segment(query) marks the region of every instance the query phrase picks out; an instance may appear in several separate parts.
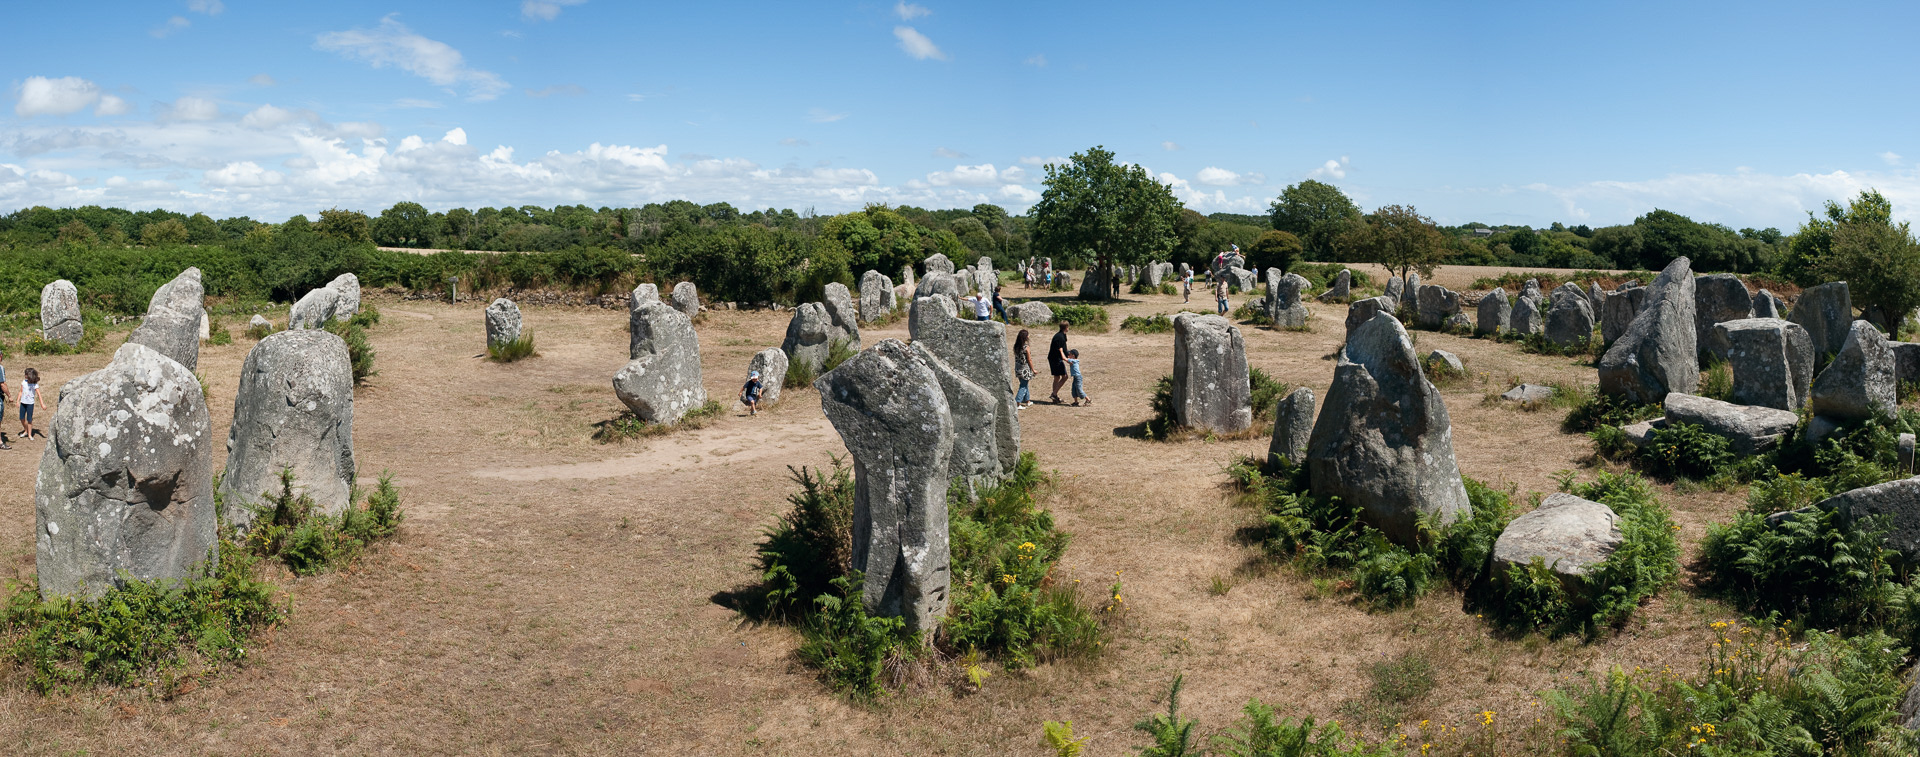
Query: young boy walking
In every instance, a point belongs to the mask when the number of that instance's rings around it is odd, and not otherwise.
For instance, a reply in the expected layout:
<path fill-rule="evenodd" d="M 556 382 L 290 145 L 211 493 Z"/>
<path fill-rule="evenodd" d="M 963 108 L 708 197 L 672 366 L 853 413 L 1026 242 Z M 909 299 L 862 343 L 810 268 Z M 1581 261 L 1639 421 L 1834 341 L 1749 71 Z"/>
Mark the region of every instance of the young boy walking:
<path fill-rule="evenodd" d="M 758 370 L 750 371 L 748 379 L 742 389 L 740 395 L 740 399 L 749 410 L 750 416 L 757 415 L 757 405 L 764 387 Z"/>
<path fill-rule="evenodd" d="M 1067 350 L 1067 364 L 1072 383 L 1071 395 L 1073 400 L 1071 406 L 1080 406 L 1084 401 L 1085 405 L 1091 406 L 1091 401 L 1084 391 L 1084 383 L 1078 349 Z"/>

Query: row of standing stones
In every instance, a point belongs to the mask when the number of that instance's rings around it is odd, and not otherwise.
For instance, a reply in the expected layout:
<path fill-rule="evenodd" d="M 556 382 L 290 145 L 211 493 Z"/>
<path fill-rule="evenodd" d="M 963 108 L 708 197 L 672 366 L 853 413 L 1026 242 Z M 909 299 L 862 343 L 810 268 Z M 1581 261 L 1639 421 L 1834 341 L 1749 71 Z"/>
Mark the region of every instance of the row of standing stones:
<path fill-rule="evenodd" d="M 43 597 L 96 597 L 131 580 L 179 579 L 202 574 L 216 559 L 219 546 L 209 412 L 195 370 L 206 323 L 200 270 L 191 267 L 154 293 L 144 319 L 107 366 L 63 384 L 36 480 L 36 569 Z M 219 486 L 231 526 L 244 531 L 252 522 L 250 505 L 278 489 L 280 472 L 288 469 L 321 510 L 334 515 L 349 507 L 355 472 L 352 438 L 353 378 L 347 347 L 340 337 L 313 327 L 321 322 L 295 317 L 292 329 L 265 337 L 248 354 L 242 368 L 227 444 L 228 457 Z M 328 317 L 347 318 L 358 308 L 359 281 L 348 273 L 300 302 L 317 301 Z"/>

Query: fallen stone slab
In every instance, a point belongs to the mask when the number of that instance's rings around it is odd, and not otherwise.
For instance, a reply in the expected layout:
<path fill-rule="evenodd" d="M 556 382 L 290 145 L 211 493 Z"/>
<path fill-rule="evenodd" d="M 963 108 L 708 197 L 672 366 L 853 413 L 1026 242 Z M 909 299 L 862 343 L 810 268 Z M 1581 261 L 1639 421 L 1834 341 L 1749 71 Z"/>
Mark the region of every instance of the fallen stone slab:
<path fill-rule="evenodd" d="M 1683 423 L 1696 425 L 1708 432 L 1728 439 L 1735 454 L 1750 455 L 1774 446 L 1799 423 L 1798 415 L 1791 411 L 1767 407 L 1735 404 L 1679 392 L 1667 394 L 1664 403 L 1667 423 Z"/>
<path fill-rule="evenodd" d="M 1593 599 L 1584 577 L 1602 563 L 1624 543 L 1624 536 L 1619 527 L 1619 517 L 1609 506 L 1560 491 L 1549 495 L 1539 507 L 1512 520 L 1496 540 L 1493 553 L 1496 580 L 1505 580 L 1513 567 L 1523 568 L 1537 560 L 1553 573 L 1576 605 L 1589 604 Z"/>

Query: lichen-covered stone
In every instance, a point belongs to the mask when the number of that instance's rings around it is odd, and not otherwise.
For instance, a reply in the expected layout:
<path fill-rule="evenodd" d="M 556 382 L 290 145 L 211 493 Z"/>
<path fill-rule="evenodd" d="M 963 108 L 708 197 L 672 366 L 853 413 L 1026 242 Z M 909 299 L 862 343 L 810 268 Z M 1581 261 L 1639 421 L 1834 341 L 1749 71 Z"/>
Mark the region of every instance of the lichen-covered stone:
<path fill-rule="evenodd" d="M 1174 318 L 1174 371 L 1172 381 L 1172 400 L 1174 421 L 1183 427 L 1226 434 L 1243 432 L 1252 426 L 1249 374 L 1243 337 L 1237 327 L 1222 316 L 1181 313 Z"/>
<path fill-rule="evenodd" d="M 41 318 L 44 340 L 77 347 L 84 335 L 76 288 L 69 280 L 61 279 L 49 283 L 43 288 L 41 298 Z"/>
<path fill-rule="evenodd" d="M 1639 403 L 1661 402 L 1670 391 L 1694 392 L 1699 384 L 1698 356 L 1694 312 L 1694 282 L 1688 257 L 1678 257 L 1668 265 L 1649 287 L 1644 307 L 1623 336 L 1606 350 L 1599 364 L 1600 391 L 1604 394 Z"/>
<path fill-rule="evenodd" d="M 703 386 L 697 336 L 688 317 L 671 306 L 658 302 L 645 304 L 630 314 L 632 359 L 615 374 L 613 382 L 617 397 L 643 422 L 667 425 L 675 424 L 689 412 L 705 404 L 708 397 Z"/>
<path fill-rule="evenodd" d="M 351 359 L 342 338 L 322 330 L 288 330 L 265 337 L 249 352 L 241 371 L 227 445 L 227 461 L 220 483 L 229 522 L 245 531 L 254 516 L 245 504 L 258 504 L 281 491 L 279 476 L 283 469 L 292 469 L 297 490 L 308 494 L 323 513 L 336 516 L 350 505 L 356 471 L 353 447 L 353 381 Z"/>

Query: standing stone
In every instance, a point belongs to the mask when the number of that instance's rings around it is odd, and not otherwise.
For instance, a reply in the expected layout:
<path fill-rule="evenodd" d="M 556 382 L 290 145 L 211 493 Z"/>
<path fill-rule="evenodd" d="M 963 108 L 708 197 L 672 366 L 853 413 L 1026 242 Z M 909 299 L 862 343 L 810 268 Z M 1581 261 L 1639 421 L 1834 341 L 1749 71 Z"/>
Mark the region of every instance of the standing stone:
<path fill-rule="evenodd" d="M 863 601 L 873 614 L 901 617 L 909 631 L 932 631 L 944 616 L 951 580 L 947 503 L 949 461 L 954 443 L 954 429 L 949 406 L 936 374 L 905 344 L 888 338 L 815 381 L 825 415 L 841 437 L 854 461 L 855 493 L 850 567 L 863 573 Z"/>
<path fill-rule="evenodd" d="M 879 320 L 890 314 L 896 308 L 896 300 L 892 282 L 889 278 L 875 270 L 868 270 L 861 279 L 859 311 L 861 319 L 869 322 Z"/>
<path fill-rule="evenodd" d="M 338 291 L 329 287 L 323 287 L 310 291 L 292 306 L 289 315 L 289 329 L 318 329 L 334 319 L 336 314 L 340 309 L 340 296 Z"/>
<path fill-rule="evenodd" d="M 1491 336 L 1510 329 L 1512 308 L 1506 291 L 1502 288 L 1497 288 L 1480 299 L 1477 308 L 1478 317 L 1475 327 L 1475 334 Z"/>
<path fill-rule="evenodd" d="M 1409 272 L 1406 277 L 1405 290 L 1410 298 L 1416 296 L 1418 291 L 1422 285 L 1420 275 L 1416 272 Z"/>
<path fill-rule="evenodd" d="M 835 282 L 826 285 L 824 289 L 824 303 L 833 326 L 838 332 L 839 338 L 845 339 L 851 349 L 857 351 L 861 348 L 861 339 L 858 327 L 858 316 L 850 291 L 842 284 Z"/>
<path fill-rule="evenodd" d="M 1624 286 L 1607 297 L 1601 316 L 1601 323 L 1603 343 L 1609 346 L 1625 334 L 1644 307 L 1650 289 L 1638 286 L 1630 287 Z"/>
<path fill-rule="evenodd" d="M 781 348 L 792 363 L 803 363 L 810 366 L 816 373 L 822 370 L 835 339 L 845 340 L 845 333 L 836 328 L 826 305 L 821 303 L 805 303 L 795 308 Z"/>
<path fill-rule="evenodd" d="M 330 282 L 326 287 L 336 291 L 339 295 L 338 306 L 334 317 L 339 320 L 348 320 L 361 311 L 361 288 L 360 283 L 356 275 L 352 273 L 343 273 Z"/>
<path fill-rule="evenodd" d="M 1586 295 L 1593 314 L 1597 320 L 1604 312 L 1604 305 L 1607 294 L 1602 290 L 1597 281 L 1590 281 Z"/>
<path fill-rule="evenodd" d="M 1453 453 L 1449 415 L 1439 392 L 1425 378 L 1411 341 L 1401 324 L 1383 312 L 1353 331 L 1342 350 L 1332 383 L 1311 434 L 1307 459 L 1314 494 L 1341 497 L 1346 503 L 1362 507 L 1362 517 L 1399 544 L 1414 545 L 1421 517 L 1434 517 L 1441 526 L 1472 513 Z"/>
<path fill-rule="evenodd" d="M 1835 420 L 1887 417 L 1896 413 L 1894 355 L 1883 335 L 1867 321 L 1853 321 L 1841 348 L 1827 367 L 1819 373 L 1812 386 L 1812 409 L 1816 415 Z"/>
<path fill-rule="evenodd" d="M 1178 425 L 1188 428 L 1230 434 L 1245 431 L 1252 426 L 1250 379 L 1242 333 L 1223 316 L 1180 313 L 1174 319 L 1174 368 L 1172 380 L 1172 402 L 1174 419 Z"/>
<path fill-rule="evenodd" d="M 1416 291 L 1417 303 L 1417 324 L 1423 328 L 1436 329 L 1441 327 L 1451 315 L 1461 312 L 1461 306 L 1458 294 L 1438 285 L 1419 286 Z"/>
<path fill-rule="evenodd" d="M 1728 344 L 1719 341 L 1714 326 L 1723 322 L 1753 318 L 1752 298 L 1743 282 L 1734 274 L 1713 274 L 1697 277 L 1696 282 L 1696 338 L 1702 354 L 1710 354 L 1723 361 L 1727 359 Z"/>
<path fill-rule="evenodd" d="M 937 272 L 949 275 L 953 275 L 955 271 L 955 266 L 948 257 L 940 253 L 936 253 L 923 260 L 923 270 L 927 275 Z"/>
<path fill-rule="evenodd" d="M 1543 301 L 1539 295 L 1530 295 L 1522 294 L 1515 302 L 1510 312 L 1510 330 L 1523 335 L 1541 333 L 1545 331 L 1545 315 L 1542 311 Z"/>
<path fill-rule="evenodd" d="M 1812 382 L 1813 357 L 1811 340 L 1804 328 L 1792 322 L 1776 318 L 1751 318 L 1723 322 L 1715 325 L 1717 340 L 1727 345 L 1726 359 L 1729 363 L 1733 379 L 1731 399 L 1734 403 L 1797 411 L 1807 403 Z"/>
<path fill-rule="evenodd" d="M 1784 302 L 1777 296 L 1765 289 L 1761 289 L 1752 296 L 1752 303 L 1753 317 L 1760 318 L 1783 318 L 1787 309 Z"/>
<path fill-rule="evenodd" d="M 918 287 L 912 263 L 903 265 L 900 279 L 901 285 L 908 287 L 910 292 Z"/>
<path fill-rule="evenodd" d="M 1350 297 L 1351 281 L 1351 269 L 1341 269 L 1329 286 L 1328 291 L 1319 296 L 1320 301 L 1325 302 L 1344 301 Z"/>
<path fill-rule="evenodd" d="M 996 443 L 995 422 L 995 397 L 986 389 L 969 380 L 952 366 L 938 357 L 917 339 L 910 346 L 915 355 L 933 371 L 946 399 L 954 434 L 947 472 L 948 480 L 962 482 L 970 488 L 991 485 L 1002 478 L 999 450 Z"/>
<path fill-rule="evenodd" d="M 665 425 L 676 424 L 687 412 L 705 405 L 707 397 L 702 381 L 698 341 L 689 317 L 664 303 L 649 303 L 636 310 L 630 318 L 632 359 L 614 375 L 613 382 L 617 397 L 643 422 Z"/>
<path fill-rule="evenodd" d="M 1907 384 L 1920 384 L 1920 343 L 1912 342 L 1888 342 L 1894 354 L 1896 386 Z"/>
<path fill-rule="evenodd" d="M 1346 335 L 1350 338 L 1355 330 L 1372 319 L 1377 314 L 1386 313 L 1390 318 L 1396 309 L 1397 304 L 1392 298 L 1384 296 L 1359 300 L 1350 304 L 1348 314 L 1345 321 Z"/>
<path fill-rule="evenodd" d="M 992 297 L 998 289 L 999 281 L 997 273 L 990 267 L 972 269 L 971 275 L 975 291 L 980 294 Z"/>
<path fill-rule="evenodd" d="M 1462 376 L 1466 373 L 1462 360 L 1456 355 L 1448 351 L 1436 349 L 1431 351 L 1426 360 L 1426 365 L 1430 368 L 1449 375 Z"/>
<path fill-rule="evenodd" d="M 1523 284 L 1520 296 L 1525 297 L 1530 297 L 1538 299 L 1544 299 L 1539 282 L 1537 278 L 1530 278 Z"/>
<path fill-rule="evenodd" d="M 947 296 L 957 307 L 963 297 L 958 280 L 955 276 L 935 271 L 930 272 L 921 279 L 913 295 L 917 298 L 937 294 Z"/>
<path fill-rule="evenodd" d="M 1849 334 L 1849 323 L 1853 321 L 1848 283 L 1842 281 L 1823 284 L 1804 290 L 1794 305 L 1788 319 L 1801 325 L 1809 333 L 1821 362 L 1827 357 L 1841 350 Z"/>
<path fill-rule="evenodd" d="M 1552 306 L 1546 316 L 1545 333 L 1548 341 L 1563 348 L 1586 342 L 1591 339 L 1594 323 L 1594 318 L 1589 299 L 1577 286 L 1569 284 L 1555 290 L 1552 295 Z"/>
<path fill-rule="evenodd" d="M 1291 273 L 1282 274 L 1278 268 L 1268 268 L 1267 273 L 1268 296 L 1264 302 L 1266 314 L 1276 328 L 1303 328 L 1311 315 L 1302 301 L 1302 293 L 1311 286 L 1309 281 L 1300 275 Z"/>
<path fill-rule="evenodd" d="M 522 331 L 522 314 L 516 303 L 506 298 L 496 298 L 484 311 L 487 342 L 490 348 L 501 348 L 519 339 Z"/>
<path fill-rule="evenodd" d="M 991 321 L 980 321 L 958 318 L 947 312 L 936 312 L 930 307 L 916 310 L 909 319 L 910 336 L 915 347 L 924 347 L 972 384 L 984 391 L 989 399 L 997 467 L 993 474 L 999 476 L 1011 474 L 1018 463 L 1020 444 L 1020 428 L 1011 380 L 1012 359 L 1004 325 Z"/>
<path fill-rule="evenodd" d="M 61 279 L 49 283 L 43 288 L 41 298 L 41 318 L 44 340 L 77 347 L 85 333 L 78 304 L 76 287 L 69 280 Z"/>
<path fill-rule="evenodd" d="M 218 556 L 209 415 L 198 380 L 185 366 L 140 342 L 130 342 L 118 348 L 110 365 L 66 383 L 61 389 L 35 486 L 37 578 L 42 597 L 97 597 L 131 578 L 142 581 L 200 576 Z"/>
<path fill-rule="evenodd" d="M 1492 556 L 1495 576 L 1503 580 L 1513 568 L 1524 568 L 1537 559 L 1549 569 L 1577 605 L 1584 606 L 1592 602 L 1592 590 L 1584 579 L 1588 572 L 1601 564 L 1624 543 L 1624 536 L 1618 526 L 1618 515 L 1607 506 L 1560 491 L 1548 496 L 1539 507 L 1512 520 L 1497 538 Z"/>
<path fill-rule="evenodd" d="M 1144 270 L 1144 276 L 1143 285 L 1149 290 L 1157 290 L 1161 285 L 1164 273 L 1162 268 L 1163 264 L 1156 262 L 1151 262 Z"/>
<path fill-rule="evenodd" d="M 1251 292 L 1257 287 L 1258 281 L 1252 271 L 1235 266 L 1227 268 L 1224 272 L 1232 292 Z"/>
<path fill-rule="evenodd" d="M 252 316 L 249 322 L 249 331 L 259 330 L 263 334 L 268 333 L 272 333 L 273 329 L 271 322 L 262 315 L 257 313 Z"/>
<path fill-rule="evenodd" d="M 1270 469 L 1278 467 L 1279 459 L 1284 458 L 1290 465 L 1300 465 L 1305 463 L 1315 415 L 1315 395 L 1309 387 L 1299 387 L 1277 402 L 1273 412 L 1274 426 L 1267 464 Z"/>
<path fill-rule="evenodd" d="M 701 302 L 696 285 L 689 281 L 683 281 L 676 284 L 671 291 L 672 307 L 690 319 L 697 317 L 701 309 Z"/>
<path fill-rule="evenodd" d="M 630 295 L 629 302 L 630 315 L 641 306 L 650 303 L 661 303 L 657 285 L 650 283 L 642 283 L 637 285 Z"/>
<path fill-rule="evenodd" d="M 1090 300 L 1103 300 L 1112 298 L 1112 290 L 1109 277 L 1110 272 L 1107 268 L 1095 265 L 1088 268 L 1084 273 L 1078 292 L 1079 298 Z"/>
<path fill-rule="evenodd" d="M 789 363 L 786 353 L 779 348 L 768 348 L 755 354 L 749 363 L 748 372 L 759 371 L 762 383 L 760 403 L 763 407 L 775 404 L 779 399 Z"/>
<path fill-rule="evenodd" d="M 1036 300 L 1013 306 L 1008 310 L 1015 320 L 1026 326 L 1042 326 L 1054 323 L 1054 318 L 1050 307 L 1044 302 Z"/>
<path fill-rule="evenodd" d="M 1402 278 L 1398 276 L 1393 276 L 1389 278 L 1384 291 L 1384 296 L 1392 298 L 1397 301 L 1405 298 L 1406 294 L 1405 284 Z"/>
<path fill-rule="evenodd" d="M 282 490 L 278 475 L 285 469 L 292 469 L 297 491 L 304 491 L 325 514 L 336 516 L 350 506 L 356 468 L 353 447 L 353 386 L 351 362 L 345 342 L 334 334 L 319 330 L 287 330 L 264 338 L 247 354 L 234 400 L 234 414 L 227 443 L 227 462 L 219 485 L 229 523 L 245 532 L 255 515 L 246 505 L 259 505 Z"/>
<path fill-rule="evenodd" d="M 149 309 L 141 325 L 134 330 L 127 342 L 145 345 L 183 365 L 190 372 L 196 369 L 200 342 L 198 335 L 200 322 L 205 317 L 201 273 L 197 267 L 190 267 L 156 291 L 150 300 Z"/>
<path fill-rule="evenodd" d="M 1620 340 L 1607 349 L 1599 364 L 1600 392 L 1638 403 L 1658 403 L 1671 391 L 1691 393 L 1697 390 L 1699 379 L 1694 312 L 1694 282 L 1688 257 L 1678 257 L 1668 265 L 1649 287 L 1644 308 Z"/>

